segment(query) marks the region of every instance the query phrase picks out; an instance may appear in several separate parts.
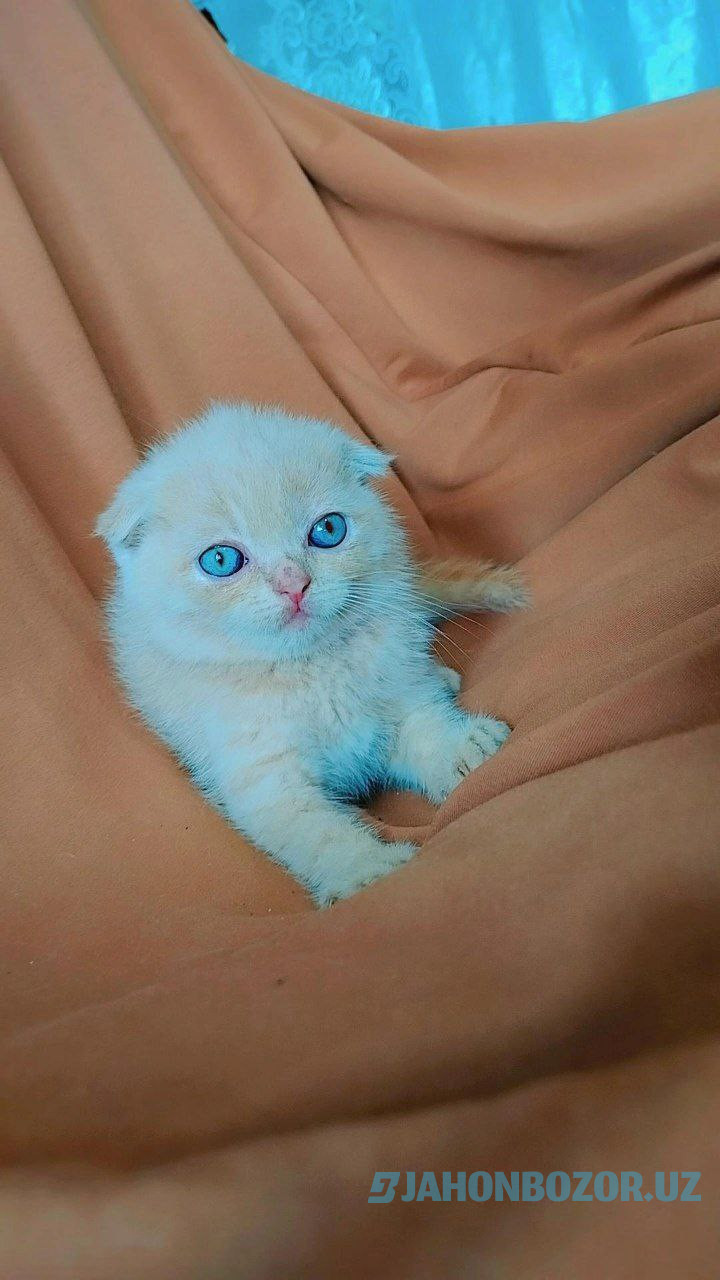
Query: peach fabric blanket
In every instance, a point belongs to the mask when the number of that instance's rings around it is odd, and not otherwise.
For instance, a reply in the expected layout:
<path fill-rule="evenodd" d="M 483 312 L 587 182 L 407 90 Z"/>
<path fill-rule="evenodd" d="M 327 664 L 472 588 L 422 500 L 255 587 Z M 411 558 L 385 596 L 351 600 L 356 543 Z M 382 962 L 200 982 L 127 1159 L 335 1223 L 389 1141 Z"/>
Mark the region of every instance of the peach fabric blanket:
<path fill-rule="evenodd" d="M 235 62 L 203 18 L 178 0 L 33 0 L 4 7 L 0 22 L 2 186 L 1 577 L 3 772 L 0 1273 L 15 1280 L 402 1277 L 585 1280 L 716 1276 L 720 1057 L 720 637 L 720 93 L 707 93 L 590 123 L 432 133 L 361 115 L 304 95 Z M 316 913 L 292 882 L 225 826 L 124 706 L 108 667 L 99 606 L 110 569 L 91 531 L 95 516 L 148 439 L 218 396 L 273 401 L 330 418 L 397 453 L 390 491 L 421 549 L 521 559 L 536 600 L 526 615 L 454 624 L 442 643 L 464 674 L 464 699 L 513 723 L 511 743 L 436 811 L 406 797 L 380 804 L 387 830 L 414 830 L 424 849 L 409 868 L 326 913 Z M 650 1187 L 656 1170 L 701 1171 L 701 1203 L 366 1203 L 374 1171 L 640 1171 Z"/>

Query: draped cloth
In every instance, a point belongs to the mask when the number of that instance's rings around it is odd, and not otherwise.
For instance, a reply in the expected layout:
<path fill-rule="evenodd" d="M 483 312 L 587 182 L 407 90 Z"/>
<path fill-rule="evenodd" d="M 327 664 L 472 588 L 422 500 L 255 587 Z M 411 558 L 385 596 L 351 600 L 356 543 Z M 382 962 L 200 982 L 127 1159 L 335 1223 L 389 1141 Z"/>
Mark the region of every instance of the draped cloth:
<path fill-rule="evenodd" d="M 720 1055 L 719 557 L 720 521 L 720 94 L 709 92 L 589 123 L 430 133 L 316 100 L 237 63 L 198 13 L 177 0 L 40 0 L 5 7 L 0 22 L 2 189 L 1 561 L 2 720 L 1 1274 L 16 1277 L 444 1277 L 697 1277 L 716 1274 Z M 439 640 L 444 656 L 463 671 L 463 701 L 509 720 L 512 739 L 437 810 L 408 796 L 382 798 L 376 813 L 387 834 L 416 837 L 423 850 L 405 869 L 325 913 L 208 807 L 179 768 L 125 706 L 109 666 L 100 607 L 111 570 L 91 526 L 146 442 L 214 398 L 247 398 L 329 418 L 397 455 L 388 489 L 420 553 L 472 553 L 521 562 L 534 602 L 523 614 L 453 623 Z M 653 1193 L 655 1171 L 700 1171 L 701 1202 L 401 1202 L 405 1171 L 637 1171 Z M 366 1202 L 375 1170 L 404 1172 L 393 1203 Z"/>

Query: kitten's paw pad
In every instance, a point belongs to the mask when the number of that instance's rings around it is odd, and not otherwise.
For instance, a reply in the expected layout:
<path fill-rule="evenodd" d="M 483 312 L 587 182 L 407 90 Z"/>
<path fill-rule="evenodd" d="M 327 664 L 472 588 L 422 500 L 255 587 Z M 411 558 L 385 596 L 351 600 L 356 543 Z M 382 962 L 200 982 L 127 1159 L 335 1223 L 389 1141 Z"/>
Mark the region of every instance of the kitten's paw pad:
<path fill-rule="evenodd" d="M 320 907 L 325 907 L 350 896 L 393 871 L 414 857 L 419 847 L 409 842 L 382 843 L 378 841 L 378 851 L 371 857 L 338 870 L 333 874 L 324 878 L 323 883 L 312 886 L 313 897 Z"/>

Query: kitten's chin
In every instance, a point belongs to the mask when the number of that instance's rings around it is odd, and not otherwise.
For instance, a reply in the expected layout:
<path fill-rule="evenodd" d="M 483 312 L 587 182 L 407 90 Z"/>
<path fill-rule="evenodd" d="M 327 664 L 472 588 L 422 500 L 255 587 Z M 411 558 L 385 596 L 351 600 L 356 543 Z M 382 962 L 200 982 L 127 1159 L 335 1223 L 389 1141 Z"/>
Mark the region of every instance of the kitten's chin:
<path fill-rule="evenodd" d="M 306 613 L 302 610 L 281 623 L 275 635 L 276 650 L 280 658 L 285 657 L 292 660 L 311 657 L 337 639 L 337 631 L 338 615 L 325 616 L 321 617 L 311 611 Z"/>

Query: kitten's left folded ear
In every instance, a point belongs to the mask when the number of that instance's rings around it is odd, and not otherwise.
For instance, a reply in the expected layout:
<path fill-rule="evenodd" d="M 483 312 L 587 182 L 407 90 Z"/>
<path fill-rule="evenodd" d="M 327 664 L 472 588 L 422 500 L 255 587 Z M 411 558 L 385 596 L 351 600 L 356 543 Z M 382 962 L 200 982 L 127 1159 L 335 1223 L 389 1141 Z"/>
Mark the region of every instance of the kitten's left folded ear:
<path fill-rule="evenodd" d="M 394 459 L 393 455 L 386 453 L 372 445 L 349 438 L 347 442 L 347 449 L 354 475 L 364 479 L 383 475 L 387 473 Z"/>
<path fill-rule="evenodd" d="M 141 540 L 149 515 L 149 488 L 145 469 L 141 464 L 119 486 L 112 501 L 106 510 L 97 518 L 94 532 L 104 540 L 118 563 L 124 554 L 137 546 Z"/>

